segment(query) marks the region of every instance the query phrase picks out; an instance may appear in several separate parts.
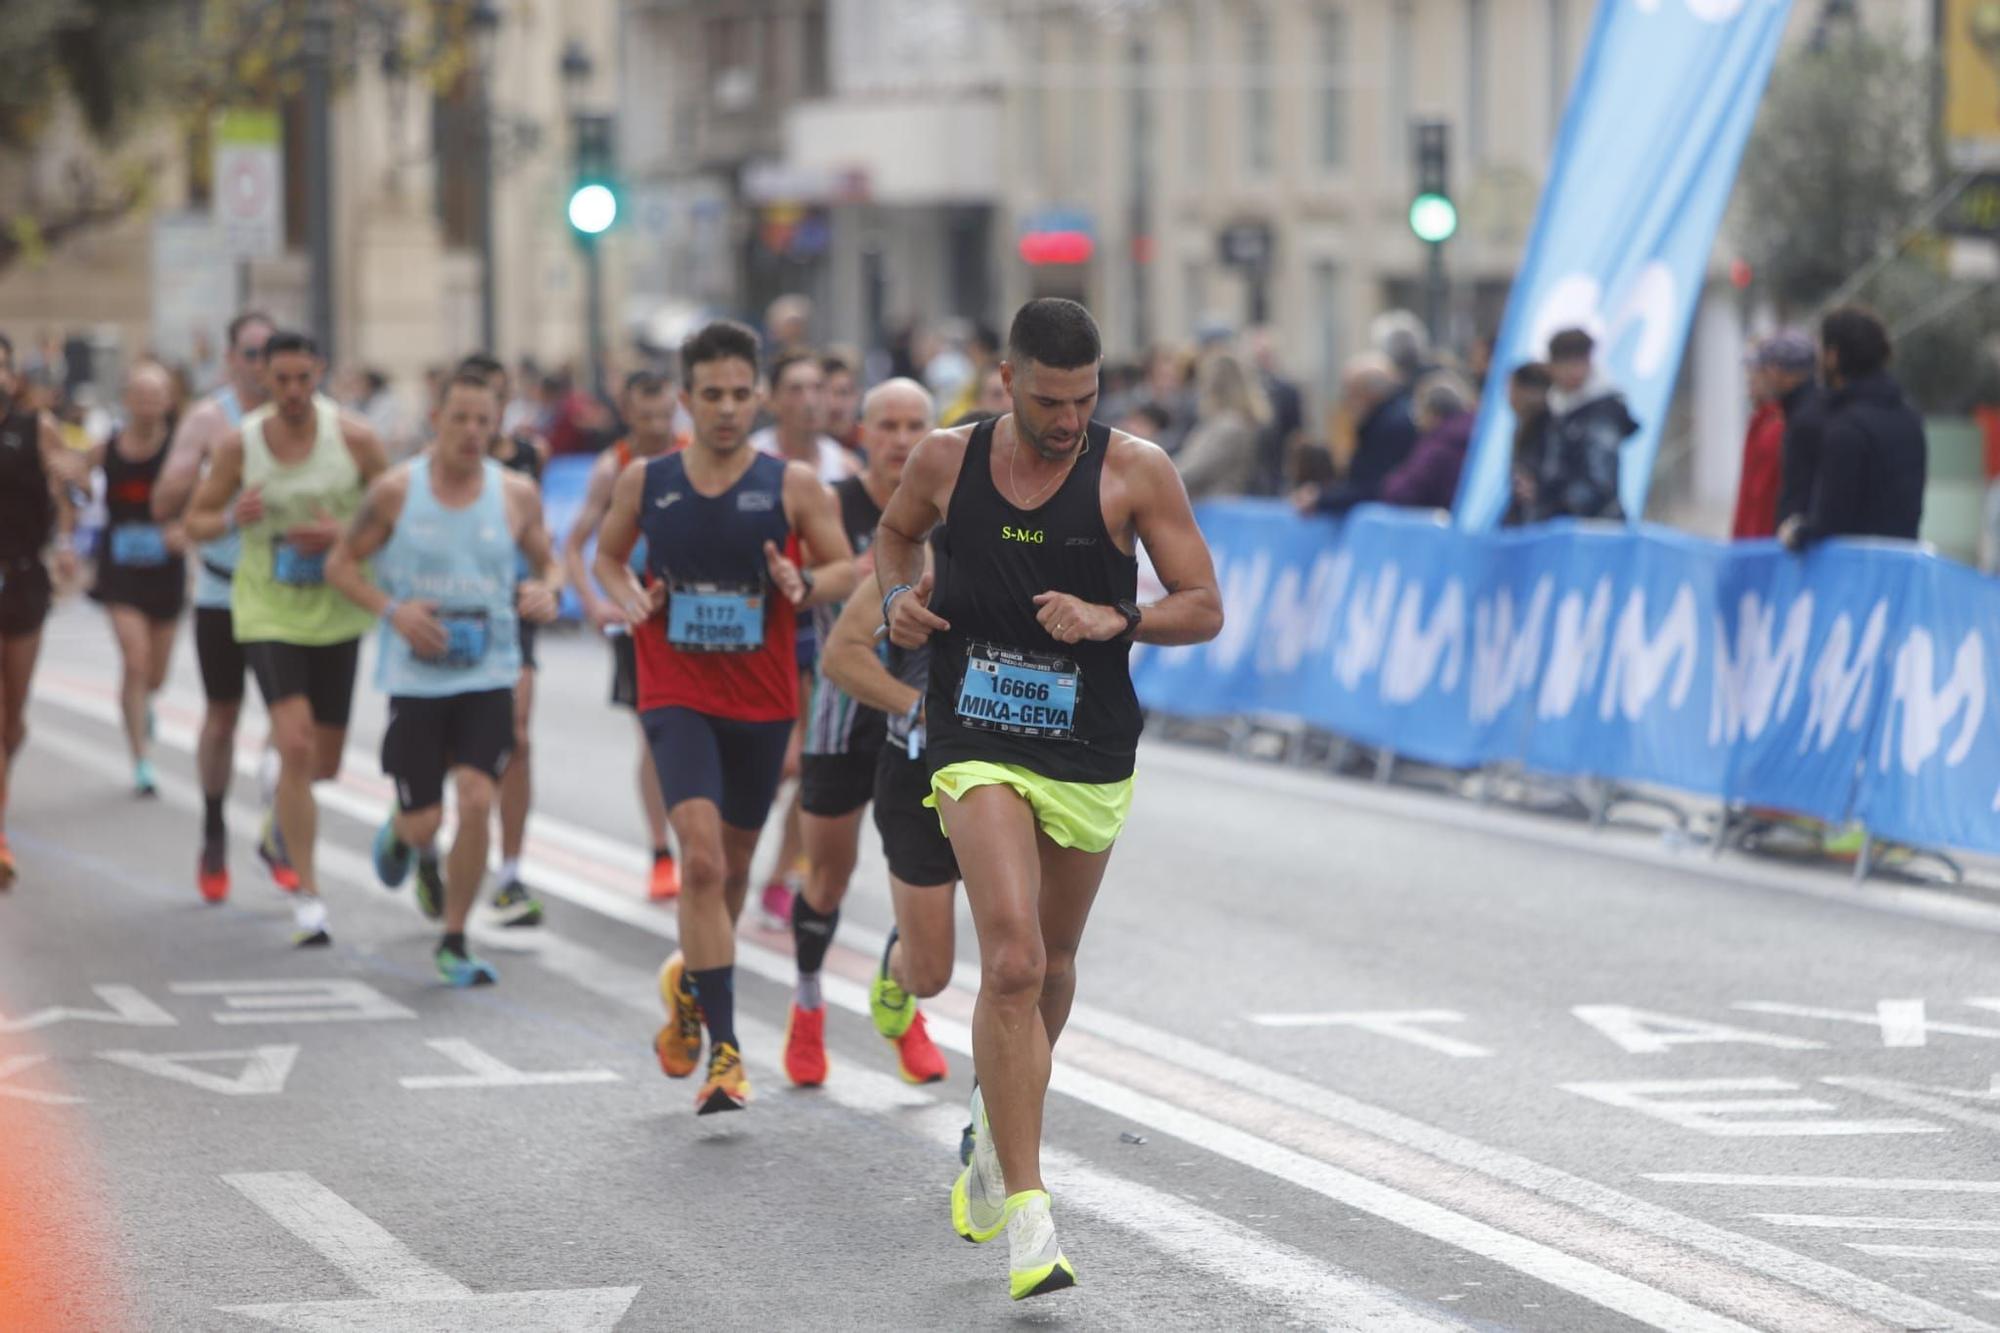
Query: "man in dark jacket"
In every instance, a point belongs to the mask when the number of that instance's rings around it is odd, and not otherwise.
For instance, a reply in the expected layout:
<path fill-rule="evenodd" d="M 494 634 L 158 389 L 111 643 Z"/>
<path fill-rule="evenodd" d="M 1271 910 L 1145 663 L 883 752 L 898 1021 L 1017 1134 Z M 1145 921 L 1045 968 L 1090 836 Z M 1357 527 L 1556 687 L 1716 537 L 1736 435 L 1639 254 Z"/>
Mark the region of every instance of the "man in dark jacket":
<path fill-rule="evenodd" d="M 1922 421 L 1887 371 L 1892 351 L 1886 329 L 1873 313 L 1858 307 L 1843 307 L 1826 314 L 1821 325 L 1821 356 L 1828 392 L 1808 508 L 1787 519 L 1778 536 L 1793 551 L 1831 537 L 1862 535 L 1916 540 L 1921 519 L 1927 462 L 1927 445 Z"/>
<path fill-rule="evenodd" d="M 1315 485 L 1301 486 L 1292 497 L 1300 512 L 1343 514 L 1360 503 L 1379 500 L 1382 483 L 1408 457 L 1416 438 L 1410 394 L 1387 357 L 1368 352 L 1349 362 L 1342 376 L 1341 405 L 1354 424 L 1355 446 L 1344 479 L 1323 491 Z"/>
<path fill-rule="evenodd" d="M 1766 342 L 1767 365 L 1784 423 L 1781 478 L 1776 515 L 1778 525 L 1795 514 L 1804 514 L 1810 504 L 1826 395 L 1818 380 L 1820 349 L 1810 334 L 1788 330 Z"/>
<path fill-rule="evenodd" d="M 1553 386 L 1549 399 L 1549 416 L 1538 458 L 1533 501 L 1528 507 L 1527 521 L 1536 522 L 1561 517 L 1616 519 L 1624 517 L 1619 497 L 1620 454 L 1623 442 L 1640 428 L 1626 404 L 1623 393 L 1593 366 L 1594 340 L 1586 330 L 1572 328 L 1557 333 L 1549 343 L 1549 363 Z"/>

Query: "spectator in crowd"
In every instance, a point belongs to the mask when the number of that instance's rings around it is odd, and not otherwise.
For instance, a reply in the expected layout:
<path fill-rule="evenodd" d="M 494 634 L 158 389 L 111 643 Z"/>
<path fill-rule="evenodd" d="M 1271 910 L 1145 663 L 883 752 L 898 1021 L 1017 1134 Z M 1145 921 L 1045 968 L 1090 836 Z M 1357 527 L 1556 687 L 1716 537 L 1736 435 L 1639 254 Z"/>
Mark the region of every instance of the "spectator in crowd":
<path fill-rule="evenodd" d="M 1385 353 L 1371 352 L 1358 355 L 1347 364 L 1341 379 L 1340 409 L 1353 424 L 1354 446 L 1343 480 L 1329 488 L 1308 482 L 1293 492 L 1294 505 L 1303 512 L 1341 514 L 1358 504 L 1379 499 L 1383 482 L 1406 460 L 1415 442 L 1416 431 L 1409 388 L 1401 380 L 1395 364 Z"/>
<path fill-rule="evenodd" d="M 971 410 L 989 416 L 1000 416 L 1012 410 L 1012 399 L 999 366 L 995 365 L 987 369 L 980 378 L 979 395 Z"/>
<path fill-rule="evenodd" d="M 1420 381 L 1415 392 L 1415 423 L 1419 434 L 1406 460 L 1384 479 L 1379 499 L 1385 504 L 1408 507 L 1448 509 L 1454 502 L 1475 419 L 1471 389 L 1457 374 L 1440 370 Z"/>
<path fill-rule="evenodd" d="M 1259 435 L 1257 465 L 1250 492 L 1259 495 L 1278 495 L 1284 492 L 1288 461 L 1304 430 L 1304 399 L 1298 387 L 1281 374 L 1273 334 L 1267 326 L 1256 326 L 1245 333 L 1245 349 L 1271 407 L 1271 419 Z"/>
<path fill-rule="evenodd" d="M 969 365 L 969 375 L 961 390 L 946 406 L 940 419 L 953 420 L 973 411 L 992 410 L 988 405 L 987 383 L 990 377 L 997 374 L 1001 353 L 999 336 L 991 326 L 981 321 L 974 321 L 964 337 L 963 354 Z M 1009 403 L 997 410 L 1002 412 L 1012 409 Z M 1006 401 L 1004 388 L 999 396 Z"/>
<path fill-rule="evenodd" d="M 1370 323 L 1369 338 L 1371 347 L 1390 360 L 1403 387 L 1410 388 L 1438 368 L 1430 343 L 1427 329 L 1422 319 L 1410 311 L 1397 309 L 1384 312 Z"/>
<path fill-rule="evenodd" d="M 1534 504 L 1541 449 L 1547 433 L 1548 401 L 1553 381 L 1548 365 L 1538 361 L 1520 363 L 1509 376 L 1508 401 L 1515 422 L 1512 444 L 1512 499 L 1504 521 L 1511 526 L 1526 522 Z"/>
<path fill-rule="evenodd" d="M 1253 369 L 1240 357 L 1229 350 L 1214 350 L 1206 355 L 1197 374 L 1196 422 L 1175 458 L 1190 499 L 1247 495 L 1258 466 L 1259 437 L 1272 421 L 1272 407 Z"/>
<path fill-rule="evenodd" d="M 1983 470 L 1986 486 L 1980 547 L 1980 569 L 1989 574 L 2000 573 L 2000 335 L 1992 335 L 1986 341 L 1980 377 L 1975 389 L 1973 415 L 1982 437 Z"/>
<path fill-rule="evenodd" d="M 1168 425 L 1155 442 L 1170 454 L 1176 452 L 1194 423 L 1195 408 L 1192 384 L 1193 356 L 1188 349 L 1169 344 L 1155 344 L 1146 354 L 1144 361 L 1144 380 L 1139 392 L 1144 401 L 1152 402 L 1166 413 Z"/>
<path fill-rule="evenodd" d="M 1813 462 L 1817 455 L 1823 396 L 1817 382 L 1819 349 L 1809 334 L 1788 329 L 1760 343 L 1757 355 L 1768 383 L 1770 395 L 1782 418 L 1778 487 L 1773 514 L 1773 533 L 1791 514 L 1804 512 L 1810 498 Z"/>
<path fill-rule="evenodd" d="M 859 406 L 861 394 L 858 372 L 853 360 L 842 353 L 830 353 L 820 358 L 823 377 L 822 399 L 825 432 L 849 452 L 860 452 Z"/>
<path fill-rule="evenodd" d="M 773 358 L 786 353 L 811 350 L 811 324 L 815 308 L 810 298 L 800 294 L 780 295 L 770 303 L 766 310 L 767 355 Z"/>
<path fill-rule="evenodd" d="M 1739 487 L 1731 528 L 1732 540 L 1745 540 L 1775 536 L 1778 520 L 1778 496 L 1783 473 L 1782 456 L 1785 416 L 1778 398 L 1766 354 L 1770 338 L 1754 347 L 1747 359 L 1747 376 L 1752 412 L 1746 431 L 1739 476 Z"/>
<path fill-rule="evenodd" d="M 543 376 L 533 358 L 523 357 L 519 363 L 517 372 L 511 379 L 514 397 L 504 406 L 502 421 L 502 433 L 508 436 L 519 432 L 538 433 L 541 416 L 542 406 L 536 394 Z"/>
<path fill-rule="evenodd" d="M 1884 324 L 1867 309 L 1850 306 L 1830 311 L 1822 320 L 1820 341 L 1827 396 L 1809 505 L 1804 514 L 1788 517 L 1778 535 L 1787 547 L 1797 551 L 1833 536 L 1871 536 L 1915 540 L 1919 533 L 1927 464 L 1927 444 L 1922 421 L 1888 371 L 1892 347 Z"/>
<path fill-rule="evenodd" d="M 1623 442 L 1640 428 L 1628 409 L 1623 393 L 1594 366 L 1595 341 L 1587 331 L 1575 327 L 1557 332 L 1549 343 L 1549 366 L 1553 383 L 1549 398 L 1549 411 L 1539 449 L 1534 492 L 1527 521 L 1538 522 L 1559 517 L 1618 519 L 1624 517 L 1619 495 L 1620 455 Z"/>
<path fill-rule="evenodd" d="M 1116 423 L 1116 428 L 1139 439 L 1154 441 L 1170 424 L 1167 412 L 1157 404 L 1149 401 L 1142 401 L 1134 404 Z"/>

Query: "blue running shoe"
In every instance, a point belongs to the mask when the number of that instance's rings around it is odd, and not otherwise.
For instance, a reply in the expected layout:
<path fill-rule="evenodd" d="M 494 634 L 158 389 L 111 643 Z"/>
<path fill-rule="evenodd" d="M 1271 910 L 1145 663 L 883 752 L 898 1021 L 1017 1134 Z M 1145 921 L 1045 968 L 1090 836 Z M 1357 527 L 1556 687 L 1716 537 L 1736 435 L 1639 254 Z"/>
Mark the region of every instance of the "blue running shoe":
<path fill-rule="evenodd" d="M 134 763 L 134 788 L 136 796 L 148 798 L 158 796 L 157 780 L 153 765 L 149 759 L 141 758 Z"/>
<path fill-rule="evenodd" d="M 393 812 L 379 827 L 374 839 L 372 849 L 373 866 L 378 879 L 387 889 L 399 889 L 408 876 L 412 861 L 411 849 L 395 836 Z"/>
<path fill-rule="evenodd" d="M 434 955 L 438 973 L 453 988 L 466 988 L 495 984 L 497 980 L 497 972 L 490 964 L 468 953 L 460 953 L 441 944 Z"/>

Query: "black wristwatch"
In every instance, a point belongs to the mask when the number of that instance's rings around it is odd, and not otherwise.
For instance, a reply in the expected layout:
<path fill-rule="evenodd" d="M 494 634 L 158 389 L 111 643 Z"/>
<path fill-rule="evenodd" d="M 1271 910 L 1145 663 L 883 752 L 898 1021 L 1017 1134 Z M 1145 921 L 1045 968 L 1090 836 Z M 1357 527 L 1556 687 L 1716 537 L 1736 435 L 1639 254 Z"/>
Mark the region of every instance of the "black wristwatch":
<path fill-rule="evenodd" d="M 1142 611 L 1139 605 L 1129 600 L 1120 600 L 1114 604 L 1114 608 L 1124 617 L 1127 623 L 1124 631 L 1118 636 L 1116 641 L 1129 643 L 1134 641 L 1142 620 Z"/>

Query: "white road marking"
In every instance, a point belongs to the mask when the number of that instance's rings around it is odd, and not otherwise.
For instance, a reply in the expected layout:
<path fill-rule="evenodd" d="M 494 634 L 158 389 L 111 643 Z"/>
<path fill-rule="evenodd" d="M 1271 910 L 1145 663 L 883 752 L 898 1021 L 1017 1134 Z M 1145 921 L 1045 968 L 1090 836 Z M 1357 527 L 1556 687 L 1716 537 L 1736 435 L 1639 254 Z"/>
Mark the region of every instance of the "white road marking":
<path fill-rule="evenodd" d="M 98 1050 L 98 1058 L 157 1077 L 179 1082 L 205 1091 L 228 1096 L 275 1095 L 282 1092 L 301 1049 L 298 1045 L 266 1045 L 243 1050 L 173 1053 L 151 1053 L 132 1050 Z M 234 1076 L 195 1067 L 202 1064 L 226 1063 L 238 1066 Z"/>
<path fill-rule="evenodd" d="M 225 1008 L 209 1015 L 217 1025 L 355 1022 L 414 1019 L 416 1014 L 365 983 L 348 977 L 305 980 L 254 980 L 175 983 L 169 987 L 174 994 L 224 997 Z"/>
<path fill-rule="evenodd" d="M 1838 1106 L 1811 1098 L 1732 1097 L 1685 1100 L 1688 1095 L 1708 1093 L 1799 1091 L 1801 1085 L 1767 1075 L 1762 1077 L 1562 1084 L 1564 1090 L 1689 1129 L 1719 1137 L 1803 1137 L 1931 1133 L 1946 1132 L 1944 1127 L 1917 1120 L 1845 1120 L 1832 1118 L 1745 1120 L 1728 1120 L 1723 1116 L 1835 1112 Z"/>
<path fill-rule="evenodd" d="M 1377 1035 L 1403 1041 L 1455 1058 L 1491 1057 L 1493 1051 L 1472 1043 L 1431 1031 L 1418 1025 L 1429 1023 L 1453 1023 L 1465 1021 L 1465 1014 L 1447 1010 L 1415 1010 L 1411 1011 L 1367 1011 L 1261 1014 L 1250 1015 L 1251 1021 L 1263 1026 L 1278 1028 L 1341 1026 L 1351 1027 Z"/>
<path fill-rule="evenodd" d="M 1990 1233 L 2000 1232 L 2000 1220 L 1974 1219 L 1939 1219 L 1803 1214 L 1750 1214 L 1772 1225 L 1807 1228 L 1875 1231 L 1953 1232 Z"/>
<path fill-rule="evenodd" d="M 1955 1023 L 1927 1021 L 1922 1000 L 1884 1000 L 1873 1013 L 1775 1002 L 1739 1002 L 1731 1007 L 1745 1011 L 1874 1027 L 1879 1030 L 1885 1047 L 1923 1046 L 1929 1032 L 1986 1039 L 2000 1039 L 2000 1029 Z"/>
<path fill-rule="evenodd" d="M 1543 1221 L 1548 1235 L 1638 1268 L 1753 1321 L 1822 1329 L 1861 1327 L 1828 1302 L 1890 1325 L 1996 1331 L 1992 1325 L 1858 1274 L 1686 1215 L 1591 1181 L 1086 1004 L 1073 1008 L 1070 1031 L 1090 1033 L 1192 1078 L 1211 1078 L 1257 1089 L 1262 1098 L 1431 1158 L 1432 1189 L 1445 1194 L 1485 1188 L 1490 1215 L 1525 1226 L 1524 1199 L 1543 1209 L 1557 1203 L 1613 1222 L 1613 1228 L 1582 1228 L 1572 1213 Z M 531 869 L 549 894 L 671 940 L 674 931 L 664 914 L 573 873 L 579 854 L 639 876 L 647 863 L 644 850 L 540 814 L 531 820 Z M 789 985 L 792 962 L 746 938 L 739 946 L 739 963 Z M 122 782 L 127 771 L 81 738 L 57 736 L 55 745 L 86 766 Z M 366 859 L 337 846 L 322 846 L 324 870 L 363 885 L 371 881 Z M 338 787 L 324 787 L 321 801 L 373 824 L 380 807 Z M 106 724 L 116 724 L 109 703 L 81 693 L 53 701 Z M 854 924 L 843 933 L 864 955 L 879 952 L 883 936 Z M 862 989 L 846 983 L 827 991 L 834 1002 L 865 1013 Z M 161 736 L 182 750 L 191 749 L 191 729 L 162 726 Z M 959 962 L 957 975 L 976 986 L 977 966 Z M 932 1022 L 933 1035 L 962 1053 L 968 1047 L 943 1040 L 942 1024 Z M 255 756 L 239 755 L 239 769 L 255 772 Z M 637 993 L 651 994 L 650 975 L 637 980 Z M 1718 1262 L 1692 1259 L 1689 1249 Z"/>
<path fill-rule="evenodd" d="M 1712 1173 L 1654 1173 L 1643 1178 L 1665 1183 L 1756 1188 L 1786 1188 L 1908 1192 L 2000 1194 L 2000 1181 L 1832 1176 L 1749 1175 Z"/>
<path fill-rule="evenodd" d="M 349 1281 L 377 1299 L 410 1301 L 449 1300 L 473 1295 L 470 1288 L 430 1266 L 397 1238 L 308 1173 L 291 1171 L 226 1175 L 222 1179 L 340 1271 Z"/>
<path fill-rule="evenodd" d="M 411 1090 L 434 1090 L 608 1083 L 622 1081 L 616 1072 L 601 1068 L 540 1072 L 523 1071 L 509 1065 L 481 1049 L 469 1040 L 446 1038 L 427 1040 L 425 1044 L 468 1072 L 460 1075 L 432 1075 L 403 1077 L 398 1080 L 403 1088 Z"/>
<path fill-rule="evenodd" d="M 1715 1044 L 1742 1044 L 1786 1050 L 1824 1049 L 1824 1042 L 1736 1027 L 1683 1016 L 1618 1005 L 1582 1005 L 1571 1008 L 1574 1015 L 1631 1054 L 1660 1054 L 1682 1045 Z"/>
<path fill-rule="evenodd" d="M 1879 1257 L 1909 1258 L 1978 1265 L 2000 1263 L 2000 1248 L 1947 1247 L 1849 1242 L 1848 1248 Z"/>
<path fill-rule="evenodd" d="M 133 986 L 120 984 L 93 985 L 92 990 L 106 1006 L 105 1010 L 97 1011 L 59 1006 L 48 1007 L 14 1020 L 0 1019 L 0 1033 L 29 1031 L 65 1022 L 85 1022 L 143 1027 L 169 1027 L 177 1025 L 177 1020 Z"/>
<path fill-rule="evenodd" d="M 41 1052 L 0 1057 L 0 1096 L 49 1106 L 82 1105 L 87 1099 L 75 1095 L 11 1086 L 10 1081 L 18 1075 L 47 1061 L 49 1057 Z"/>
<path fill-rule="evenodd" d="M 273 1172 L 226 1175 L 222 1178 L 367 1293 L 371 1299 L 221 1307 L 226 1311 L 284 1328 L 330 1333 L 334 1330 L 379 1330 L 383 1333 L 456 1333 L 507 1328 L 512 1333 L 564 1333 L 614 1329 L 640 1289 L 633 1287 L 479 1294 L 428 1264 L 385 1229 L 307 1173 Z"/>
<path fill-rule="evenodd" d="M 1857 1077 L 1826 1077 L 1819 1081 L 1991 1131 L 2000 1131 L 2000 1114 L 1974 1109 L 1962 1103 L 1966 1101 L 1980 1101 L 2000 1105 L 2000 1075 L 1995 1075 L 1988 1089 L 1960 1089 L 1877 1078 Z"/>

